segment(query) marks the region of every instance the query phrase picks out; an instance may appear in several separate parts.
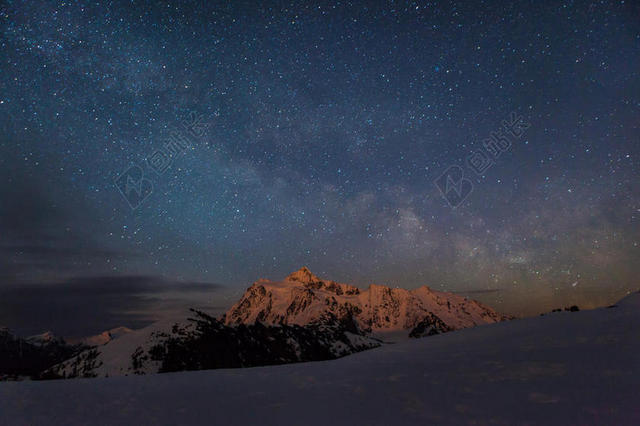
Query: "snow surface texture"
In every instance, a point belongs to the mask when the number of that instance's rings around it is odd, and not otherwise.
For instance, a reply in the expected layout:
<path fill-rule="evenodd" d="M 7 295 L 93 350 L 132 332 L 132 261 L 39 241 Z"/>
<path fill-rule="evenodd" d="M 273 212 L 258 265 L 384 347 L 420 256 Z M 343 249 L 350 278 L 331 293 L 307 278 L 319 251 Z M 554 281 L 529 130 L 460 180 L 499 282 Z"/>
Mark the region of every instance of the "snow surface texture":
<path fill-rule="evenodd" d="M 0 383 L 0 424 L 22 425 L 131 424 L 323 425 L 486 424 L 608 424 L 623 425 L 640 424 L 640 408 L 637 397 L 640 390 L 640 294 L 634 293 L 613 307 L 589 311 L 552 313 L 545 316 L 492 324 L 385 346 L 337 360 L 245 369 L 200 371 L 156 375 L 35 382 Z"/>

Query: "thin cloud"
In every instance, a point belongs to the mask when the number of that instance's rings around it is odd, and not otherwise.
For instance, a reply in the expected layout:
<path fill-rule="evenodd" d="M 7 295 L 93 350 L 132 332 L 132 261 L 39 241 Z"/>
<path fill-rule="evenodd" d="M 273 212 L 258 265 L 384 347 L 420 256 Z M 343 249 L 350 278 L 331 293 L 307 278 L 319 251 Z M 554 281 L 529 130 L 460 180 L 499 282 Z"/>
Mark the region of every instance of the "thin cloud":
<path fill-rule="evenodd" d="M 156 320 L 163 313 L 161 307 L 166 307 L 171 301 L 176 306 L 180 305 L 187 307 L 192 302 L 202 303 L 200 295 L 214 293 L 223 287 L 219 284 L 207 283 L 174 281 L 152 276 L 97 276 L 74 278 L 68 281 L 48 284 L 23 284 L 0 287 L 0 325 L 8 326 L 21 335 L 35 334 L 47 330 L 66 337 L 81 337 L 97 333 L 107 329 L 122 325 L 132 328 L 140 328 Z"/>

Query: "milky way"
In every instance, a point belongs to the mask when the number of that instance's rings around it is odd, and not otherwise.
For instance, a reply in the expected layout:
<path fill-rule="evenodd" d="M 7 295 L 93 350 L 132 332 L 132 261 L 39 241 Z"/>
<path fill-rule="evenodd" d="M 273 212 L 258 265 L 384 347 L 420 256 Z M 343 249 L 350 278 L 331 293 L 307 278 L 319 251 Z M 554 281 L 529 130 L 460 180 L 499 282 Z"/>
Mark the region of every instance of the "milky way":
<path fill-rule="evenodd" d="M 411 288 L 424 285 L 474 296 L 507 313 L 529 314 L 572 303 L 587 307 L 611 302 L 638 286 L 640 243 L 639 137 L 640 115 L 640 7 L 635 2 L 375 2 L 88 2 L 4 1 L 0 7 L 0 233 L 0 286 L 59 282 L 77 277 L 154 276 L 177 282 L 212 282 L 242 289 L 261 276 L 277 279 L 306 264 L 316 275 L 364 286 L 372 282 Z M 487 169 L 476 174 L 467 158 L 486 149 L 485 141 L 514 116 L 527 126 Z M 461 192 L 463 200 L 447 200 L 434 182 L 452 165 L 464 175 L 448 189 Z"/>

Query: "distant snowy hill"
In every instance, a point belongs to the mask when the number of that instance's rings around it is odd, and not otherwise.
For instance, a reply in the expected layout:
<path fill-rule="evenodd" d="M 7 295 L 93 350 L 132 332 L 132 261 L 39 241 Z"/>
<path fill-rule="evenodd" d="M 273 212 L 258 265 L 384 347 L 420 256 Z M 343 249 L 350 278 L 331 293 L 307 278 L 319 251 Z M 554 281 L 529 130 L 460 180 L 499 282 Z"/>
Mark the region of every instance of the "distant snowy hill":
<path fill-rule="evenodd" d="M 40 346 L 45 346 L 53 343 L 58 342 L 58 343 L 63 342 L 63 339 L 58 337 L 51 331 L 47 331 L 40 334 L 27 337 L 25 341 L 33 345 Z"/>
<path fill-rule="evenodd" d="M 120 332 L 121 336 L 114 340 L 103 334 L 90 339 L 96 346 L 52 368 L 47 374 L 58 377 L 97 377 L 214 368 L 243 367 L 332 359 L 379 346 L 382 340 L 422 337 L 473 326 L 498 322 L 507 318 L 479 303 L 454 294 L 433 291 L 425 286 L 412 291 L 372 284 L 367 290 L 318 278 L 306 268 L 302 268 L 280 282 L 261 280 L 253 284 L 236 304 L 219 320 L 200 312 L 193 311 L 176 320 L 166 320 L 141 330 Z"/>
<path fill-rule="evenodd" d="M 9 380 L 20 380 L 28 378 L 42 378 L 41 373 L 48 368 L 70 358 L 84 349 L 83 345 L 69 345 L 62 339 L 55 336 L 50 332 L 24 338 L 13 335 L 7 327 L 0 327 L 0 381 Z"/>
<path fill-rule="evenodd" d="M 303 363 L 246 369 L 214 370 L 133 377 L 116 377 L 108 379 L 5 383 L 0 386 L 0 416 L 7 424 L 44 425 L 128 424 L 251 425 L 438 425 L 636 425 L 640 424 L 640 407 L 637 396 L 640 389 L 640 293 L 634 293 L 612 307 L 578 312 L 563 312 L 472 328 L 422 339 L 411 339 L 329 362 Z"/>
<path fill-rule="evenodd" d="M 123 326 L 109 330 L 105 331 L 100 334 L 86 338 L 83 341 L 84 344 L 91 346 L 98 346 L 103 345 L 126 334 L 133 332 L 133 330 Z"/>
<path fill-rule="evenodd" d="M 130 332 L 102 346 L 93 347 L 48 370 L 47 376 L 62 378 L 89 377 L 108 377 L 124 375 L 206 369 L 247 367 L 333 359 L 381 345 L 379 340 L 362 334 L 355 323 L 328 318 L 302 326 L 292 325 L 269 326 L 258 323 L 247 325 L 226 325 L 218 319 L 193 310 L 186 320 L 181 322 L 165 321 L 154 324 L 144 329 Z"/>

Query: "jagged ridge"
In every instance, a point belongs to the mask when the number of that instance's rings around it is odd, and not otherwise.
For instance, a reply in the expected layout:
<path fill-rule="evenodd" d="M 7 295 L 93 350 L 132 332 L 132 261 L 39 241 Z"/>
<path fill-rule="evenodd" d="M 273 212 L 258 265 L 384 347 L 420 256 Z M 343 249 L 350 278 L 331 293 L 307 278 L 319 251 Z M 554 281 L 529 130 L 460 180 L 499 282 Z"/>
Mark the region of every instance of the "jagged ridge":
<path fill-rule="evenodd" d="M 225 315 L 225 323 L 230 324 L 251 324 L 257 322 L 272 324 L 286 324 L 307 325 L 329 313 L 339 319 L 353 318 L 363 330 L 370 332 L 379 332 L 406 330 L 409 336 L 419 336 L 423 332 L 419 330 L 413 331 L 417 327 L 426 328 L 425 320 L 431 333 L 447 331 L 501 321 L 508 318 L 481 304 L 455 294 L 435 291 L 426 286 L 413 290 L 409 290 L 372 284 L 364 291 L 354 286 L 321 279 L 316 276 L 304 266 L 280 282 L 260 280 L 247 289 L 244 295 Z"/>

